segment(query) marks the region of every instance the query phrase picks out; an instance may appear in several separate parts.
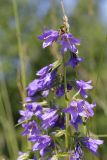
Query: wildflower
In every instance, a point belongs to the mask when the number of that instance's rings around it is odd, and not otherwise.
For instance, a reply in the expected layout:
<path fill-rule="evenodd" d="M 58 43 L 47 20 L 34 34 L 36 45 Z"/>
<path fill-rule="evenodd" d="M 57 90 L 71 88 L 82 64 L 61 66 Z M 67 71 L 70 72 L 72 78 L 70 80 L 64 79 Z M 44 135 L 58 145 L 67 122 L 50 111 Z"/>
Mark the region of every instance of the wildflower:
<path fill-rule="evenodd" d="M 75 123 L 80 111 L 82 111 L 82 104 L 75 100 L 71 102 L 69 106 L 65 109 L 64 108 L 64 112 L 71 114 L 71 118 L 73 123 Z"/>
<path fill-rule="evenodd" d="M 64 95 L 65 94 L 64 85 L 65 84 L 61 84 L 61 86 L 60 84 L 56 91 L 57 98 L 58 97 L 60 97 Z M 72 89 L 72 86 L 69 84 L 67 84 L 67 89 L 68 91 Z"/>
<path fill-rule="evenodd" d="M 82 118 L 79 116 L 78 116 L 75 121 L 75 122 L 72 121 L 72 117 L 71 116 L 70 124 L 72 124 L 77 131 L 78 129 L 78 125 L 81 124 L 82 124 Z"/>
<path fill-rule="evenodd" d="M 32 121 L 31 121 L 28 123 L 21 124 L 23 125 L 21 126 L 25 129 L 24 130 L 22 133 L 23 136 L 28 135 L 32 135 L 41 133 L 40 132 L 40 131 L 38 127 L 36 122 L 34 120 Z"/>
<path fill-rule="evenodd" d="M 18 123 L 23 123 L 21 122 L 27 121 L 31 119 L 33 115 L 33 113 L 27 110 L 20 110 L 19 112 L 22 117 L 18 120 Z"/>
<path fill-rule="evenodd" d="M 82 159 L 84 155 L 84 154 L 79 143 L 78 142 L 75 148 L 72 152 L 70 160 L 82 160 Z"/>
<path fill-rule="evenodd" d="M 40 117 L 42 113 L 42 106 L 38 103 L 36 102 L 32 102 L 34 103 L 29 103 L 26 105 L 26 109 L 30 112 L 34 113 L 32 114 L 38 117 Z"/>
<path fill-rule="evenodd" d="M 35 151 L 36 150 L 40 150 L 40 154 L 42 157 L 45 153 L 47 147 L 51 146 L 51 142 L 52 142 L 51 138 L 47 135 L 34 135 L 30 137 L 29 140 L 34 143 L 35 143 L 33 146 L 32 150 Z"/>
<path fill-rule="evenodd" d="M 55 70 L 50 73 L 46 74 L 46 75 L 43 80 L 43 85 L 42 83 L 43 87 L 43 88 L 50 89 L 53 82 L 56 77 L 56 71 Z"/>
<path fill-rule="evenodd" d="M 51 72 L 46 74 L 46 75 L 43 76 L 45 77 L 41 77 L 38 79 L 36 79 L 29 84 L 27 88 L 28 94 L 28 96 L 34 96 L 37 92 L 46 90 L 51 88 L 54 81 L 56 77 L 56 70 L 55 70 Z"/>
<path fill-rule="evenodd" d="M 25 103 L 33 102 L 40 98 L 40 96 L 36 95 L 31 97 L 26 97 L 24 100 Z"/>
<path fill-rule="evenodd" d="M 59 114 L 58 117 L 58 118 L 54 126 L 54 127 L 58 127 L 62 129 L 66 128 L 65 127 L 65 118 L 63 114 Z"/>
<path fill-rule="evenodd" d="M 84 137 L 86 138 L 82 138 L 82 144 L 87 148 L 95 155 L 97 155 L 97 152 L 99 145 L 103 144 L 103 140 L 94 139 L 89 137 Z"/>
<path fill-rule="evenodd" d="M 42 113 L 42 107 L 39 103 L 35 102 L 31 103 L 26 104 L 25 109 L 26 110 L 20 110 L 19 112 L 22 117 L 18 120 L 18 123 L 20 123 L 31 120 L 32 116 L 34 115 L 38 117 L 40 117 Z"/>
<path fill-rule="evenodd" d="M 74 123 L 76 126 L 75 122 L 76 124 L 76 120 L 78 124 L 78 118 L 77 120 L 78 116 L 79 116 L 88 118 L 93 116 L 94 115 L 93 108 L 97 105 L 94 103 L 95 104 L 90 104 L 84 100 L 73 100 L 70 104 L 65 110 L 64 108 L 64 112 L 71 114 L 71 123 Z"/>
<path fill-rule="evenodd" d="M 84 103 L 83 104 L 82 109 L 83 107 L 83 111 L 78 114 L 82 117 L 83 117 L 90 118 L 88 117 L 93 117 L 94 115 L 93 109 L 96 105 L 96 103 L 95 102 L 91 104 L 84 100 L 80 102 Z"/>
<path fill-rule="evenodd" d="M 43 48 L 47 48 L 45 47 L 50 46 L 54 43 L 53 42 L 57 41 L 57 40 L 59 36 L 59 32 L 54 30 L 46 30 L 42 35 L 38 36 L 38 39 L 43 40 L 44 40 L 43 44 Z"/>
<path fill-rule="evenodd" d="M 85 98 L 89 97 L 88 96 L 85 90 L 92 89 L 94 87 L 90 85 L 92 82 L 91 80 L 86 82 L 82 80 L 78 80 L 77 82 L 76 80 L 76 85 L 78 89 L 79 91 L 80 89 L 80 94 Z"/>
<path fill-rule="evenodd" d="M 42 90 L 42 81 L 38 80 L 40 79 L 36 79 L 34 80 L 29 84 L 27 88 L 28 96 L 34 96 L 38 91 Z"/>
<path fill-rule="evenodd" d="M 42 121 L 41 128 L 46 129 L 50 127 L 53 127 L 55 124 L 58 118 L 57 110 L 48 108 L 45 108 L 45 112 L 41 117 Z"/>
<path fill-rule="evenodd" d="M 78 52 L 78 48 L 77 50 L 76 45 L 79 45 L 80 44 L 80 40 L 73 37 L 74 36 L 70 33 L 64 33 L 63 35 L 62 33 L 61 40 L 60 39 L 59 43 L 62 47 L 61 48 L 61 53 L 63 54 L 69 50 L 70 52 L 77 53 Z"/>
<path fill-rule="evenodd" d="M 54 65 L 52 64 L 49 65 L 44 67 L 38 71 L 37 71 L 36 75 L 42 77 L 43 77 L 51 70 Z"/>
<path fill-rule="evenodd" d="M 78 64 L 78 63 L 82 62 L 84 59 L 79 57 L 74 53 L 72 53 L 72 56 L 66 64 L 72 66 L 74 69 Z"/>

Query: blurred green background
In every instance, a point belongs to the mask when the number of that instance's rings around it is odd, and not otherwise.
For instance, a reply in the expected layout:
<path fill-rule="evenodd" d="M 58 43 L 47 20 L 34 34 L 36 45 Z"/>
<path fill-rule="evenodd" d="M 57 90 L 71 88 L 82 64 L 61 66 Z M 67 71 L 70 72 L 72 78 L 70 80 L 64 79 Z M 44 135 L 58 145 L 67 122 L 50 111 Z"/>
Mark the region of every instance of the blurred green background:
<path fill-rule="evenodd" d="M 19 116 L 18 110 L 22 108 L 21 104 L 26 94 L 25 92 L 25 88 L 29 82 L 35 78 L 35 72 L 42 67 L 52 62 L 57 59 L 59 50 L 57 45 L 55 45 L 51 48 L 42 49 L 42 43 L 37 38 L 43 31 L 43 29 L 50 28 L 54 29 L 58 29 L 62 23 L 62 13 L 61 9 L 60 0 L 16 0 L 0 0 L 0 160 L 16 160 L 17 155 L 19 150 L 25 150 L 26 146 L 26 138 L 21 137 L 21 126 L 14 127 L 17 123 Z M 107 160 L 107 0 L 65 0 L 64 3 L 66 12 L 69 18 L 70 30 L 74 36 L 81 39 L 81 46 L 79 46 L 79 52 L 80 56 L 84 57 L 85 61 L 78 67 L 79 73 L 84 80 L 92 79 L 94 87 L 94 90 L 90 94 L 91 98 L 97 102 L 97 106 L 95 111 L 95 115 L 93 119 L 89 121 L 90 130 L 100 136 L 104 140 L 104 144 L 101 148 L 99 152 L 99 158 L 96 158 L 87 153 L 86 160 Z"/>

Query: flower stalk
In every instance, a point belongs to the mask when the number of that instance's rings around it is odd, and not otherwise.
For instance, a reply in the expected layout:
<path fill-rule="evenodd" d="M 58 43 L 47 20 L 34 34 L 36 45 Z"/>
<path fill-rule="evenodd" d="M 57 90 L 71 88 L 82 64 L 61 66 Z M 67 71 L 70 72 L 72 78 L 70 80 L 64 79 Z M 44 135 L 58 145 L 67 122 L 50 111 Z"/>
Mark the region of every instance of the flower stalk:
<path fill-rule="evenodd" d="M 67 83 L 66 72 L 65 61 L 66 63 L 65 59 L 65 55 L 63 55 L 63 66 L 64 80 L 64 86 L 65 94 L 65 98 L 66 108 L 68 106 L 68 102 L 67 89 Z M 69 114 L 66 113 L 65 115 L 66 123 L 65 122 L 66 127 L 65 140 L 66 151 L 68 151 L 69 147 Z"/>

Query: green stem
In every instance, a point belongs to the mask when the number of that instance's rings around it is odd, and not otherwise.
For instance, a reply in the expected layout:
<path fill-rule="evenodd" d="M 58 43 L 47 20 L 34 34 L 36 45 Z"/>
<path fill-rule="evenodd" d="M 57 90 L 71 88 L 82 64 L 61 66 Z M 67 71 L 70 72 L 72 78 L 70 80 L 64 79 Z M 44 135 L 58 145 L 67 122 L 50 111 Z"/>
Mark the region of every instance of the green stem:
<path fill-rule="evenodd" d="M 26 93 L 25 89 L 26 85 L 26 80 L 25 65 L 25 61 L 23 49 L 22 43 L 21 36 L 20 26 L 18 13 L 17 4 L 16 0 L 12 0 L 14 14 L 15 18 L 16 26 L 16 33 L 18 44 L 19 55 L 20 61 L 20 68 L 21 80 L 22 88 L 23 96 L 23 100 L 26 96 Z"/>
<path fill-rule="evenodd" d="M 65 60 L 65 56 L 63 56 L 63 65 L 64 79 L 64 85 L 65 95 L 65 99 L 66 107 L 68 107 L 68 103 L 67 90 L 67 84 L 66 73 Z M 65 141 L 66 151 L 68 151 L 69 147 L 69 116 L 66 112 L 65 116 L 66 118 L 66 128 Z"/>
<path fill-rule="evenodd" d="M 86 123 L 87 123 L 84 117 L 83 119 L 83 123 L 84 121 L 83 126 L 83 131 L 85 136 L 87 136 L 87 127 Z"/>

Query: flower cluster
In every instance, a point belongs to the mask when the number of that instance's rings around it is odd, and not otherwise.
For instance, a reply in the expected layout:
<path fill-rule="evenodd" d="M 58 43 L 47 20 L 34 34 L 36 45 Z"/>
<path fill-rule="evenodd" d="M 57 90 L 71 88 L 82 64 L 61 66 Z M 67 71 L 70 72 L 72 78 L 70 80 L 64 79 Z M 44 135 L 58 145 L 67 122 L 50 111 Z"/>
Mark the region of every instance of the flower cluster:
<path fill-rule="evenodd" d="M 76 79 L 70 80 L 67 78 L 66 74 L 67 68 L 67 64 L 74 68 L 85 59 L 78 57 L 78 50 L 76 46 L 80 44 L 80 40 L 74 37 L 71 33 L 67 32 L 66 25 L 62 27 L 58 31 L 54 30 L 47 30 L 41 35 L 38 38 L 43 41 L 43 48 L 50 46 L 52 46 L 55 41 L 61 46 L 60 53 L 61 51 L 61 56 L 60 60 L 59 60 L 54 63 L 44 67 L 37 72 L 36 73 L 36 79 L 29 84 L 27 88 L 27 97 L 25 98 L 24 109 L 19 111 L 21 117 L 18 121 L 19 124 L 22 124 L 23 130 L 22 135 L 27 136 L 28 140 L 32 143 L 31 155 L 27 152 L 20 155 L 18 159 L 23 160 L 20 157 L 24 157 L 28 159 L 33 159 L 33 160 L 42 158 L 47 160 L 51 160 L 55 155 L 58 160 L 58 156 L 66 152 L 65 156 L 70 160 L 81 160 L 84 156 L 84 148 L 86 148 L 94 154 L 96 155 L 99 145 L 103 144 L 103 140 L 98 140 L 90 137 L 85 133 L 80 133 L 79 128 L 84 126 L 84 123 L 87 123 L 88 119 L 94 116 L 94 108 L 96 105 L 96 103 L 90 103 L 87 101 L 88 97 L 87 91 L 93 88 L 90 81 L 85 81 Z M 65 54 L 69 54 L 70 59 L 65 61 Z M 65 101 L 63 104 L 57 104 L 58 99 Z M 58 73 L 59 69 L 63 66 L 64 68 L 64 72 Z M 75 94 L 71 100 L 71 95 L 75 92 Z M 75 133 L 70 133 L 72 129 Z M 61 159 L 65 158 L 63 155 Z M 72 141 L 70 140 L 72 136 Z M 75 142 L 72 144 L 73 140 Z"/>

